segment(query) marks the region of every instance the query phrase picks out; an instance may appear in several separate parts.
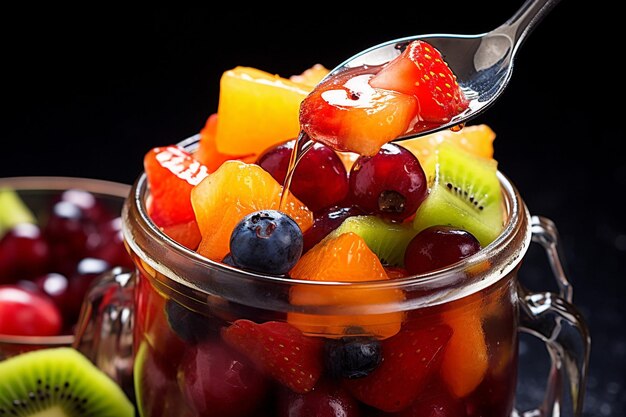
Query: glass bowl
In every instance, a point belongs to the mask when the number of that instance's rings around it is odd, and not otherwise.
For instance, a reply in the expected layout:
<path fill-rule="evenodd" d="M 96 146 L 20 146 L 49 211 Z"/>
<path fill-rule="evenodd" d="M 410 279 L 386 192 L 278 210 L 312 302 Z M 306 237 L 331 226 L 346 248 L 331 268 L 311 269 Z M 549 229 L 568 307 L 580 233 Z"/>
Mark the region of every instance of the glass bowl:
<path fill-rule="evenodd" d="M 15 190 L 21 199 L 33 213 L 39 222 L 44 214 L 45 208 L 64 191 L 73 189 L 87 191 L 94 195 L 99 203 L 113 216 L 118 215 L 129 192 L 130 186 L 125 184 L 103 180 L 76 177 L 40 176 L 30 177 L 10 177 L 0 178 L 0 189 L 7 188 Z M 65 334 L 54 336 L 19 336 L 0 334 L 0 360 L 24 352 L 44 348 L 67 346 L 71 346 L 75 339 L 74 334 Z"/>

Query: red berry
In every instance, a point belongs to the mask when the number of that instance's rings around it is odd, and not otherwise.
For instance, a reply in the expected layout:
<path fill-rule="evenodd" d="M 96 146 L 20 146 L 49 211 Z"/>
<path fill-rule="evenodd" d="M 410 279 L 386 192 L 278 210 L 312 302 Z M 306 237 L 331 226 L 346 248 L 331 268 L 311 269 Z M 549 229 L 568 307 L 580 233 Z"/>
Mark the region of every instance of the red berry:
<path fill-rule="evenodd" d="M 17 285 L 2 285 L 0 288 L 0 334 L 28 336 L 49 336 L 58 335 L 62 327 L 62 319 L 61 314 L 51 299 L 43 294 L 27 290 Z"/>
<path fill-rule="evenodd" d="M 47 271 L 50 259 L 50 248 L 43 236 L 38 226 L 27 223 L 22 223 L 15 226 L 4 235 L 0 241 L 0 284 L 5 284 L 14 283 L 21 279 L 31 279 Z"/>
<path fill-rule="evenodd" d="M 69 289 L 69 282 L 68 278 L 61 274 L 50 272 L 35 279 L 34 282 L 36 285 L 37 289 L 51 298 L 60 311 L 64 311 L 65 307 L 72 303 L 72 301 Z"/>
<path fill-rule="evenodd" d="M 192 188 L 208 176 L 208 169 L 182 148 L 177 146 L 155 147 L 144 156 L 144 167 L 150 189 L 150 196 L 149 213 L 153 221 L 159 226 L 169 226 L 182 223 L 186 223 L 195 219 L 190 196 Z"/>
<path fill-rule="evenodd" d="M 323 372 L 323 342 L 318 338 L 305 336 L 302 332 L 288 323 L 274 321 L 257 324 L 251 321 L 241 319 L 236 321 L 222 332 L 223 339 L 232 347 L 246 356 L 261 370 L 295 392 L 300 393 L 305 393 L 312 390 Z"/>
<path fill-rule="evenodd" d="M 332 149 L 320 143 L 315 143 L 302 157 L 295 169 L 291 182 L 290 191 L 313 212 L 338 203 L 346 197 L 348 190 L 348 177 L 345 167 L 340 158 Z M 256 163 L 273 176 L 279 183 L 283 184 L 287 171 L 291 155 L 294 148 L 295 140 L 290 140 L 272 147 L 259 156 Z"/>
<path fill-rule="evenodd" d="M 387 89 L 400 92 L 417 98 L 419 105 L 419 119 L 428 122 L 433 122 L 439 124 L 448 122 L 451 118 L 465 110 L 469 104 L 457 82 L 456 78 L 437 49 L 423 41 L 417 40 L 409 44 L 402 54 L 390 62 L 371 79 L 370 83 L 373 87 Z"/>
<path fill-rule="evenodd" d="M 132 269 L 133 265 L 132 260 L 125 246 L 121 226 L 122 222 L 119 216 L 98 225 L 98 232 L 100 236 L 100 242 L 97 247 L 90 251 L 89 257 L 105 260 L 110 266 L 120 266 Z"/>
<path fill-rule="evenodd" d="M 66 201 L 80 208 L 83 214 L 83 218 L 88 220 L 97 224 L 106 222 L 112 219 L 113 216 L 110 210 L 106 207 L 102 201 L 97 198 L 94 194 L 88 191 L 80 189 L 67 189 L 69 190 L 63 191 L 59 198 L 59 201 Z"/>
<path fill-rule="evenodd" d="M 239 354 L 214 341 L 207 341 L 199 344 L 190 349 L 185 355 L 179 367 L 178 380 L 180 388 L 188 402 L 198 415 L 214 415 L 224 417 L 244 417 L 253 415 L 264 399 L 269 386 L 268 380 Z"/>
<path fill-rule="evenodd" d="M 407 246 L 405 253 L 404 262 L 407 272 L 412 275 L 424 273 L 448 266 L 461 260 L 479 251 L 481 247 L 477 239 L 470 233 L 464 230 L 446 226 L 434 226 L 425 229 L 416 235 Z"/>
<path fill-rule="evenodd" d="M 323 381 L 314 390 L 308 393 L 304 394 L 295 393 L 285 388 L 279 389 L 277 404 L 277 417 L 358 417 L 361 415 L 358 403 L 345 388 L 330 381 Z"/>
<path fill-rule="evenodd" d="M 78 262 L 73 273 L 69 277 L 69 281 L 68 294 L 69 292 L 68 302 L 63 307 L 63 313 L 67 322 L 73 324 L 77 320 L 82 306 L 82 302 L 94 280 L 112 267 L 108 263 L 100 259 L 90 258 L 84 258 Z"/>
<path fill-rule="evenodd" d="M 344 385 L 357 399 L 371 406 L 387 412 L 397 412 L 405 409 L 419 397 L 439 367 L 447 344 L 452 334 L 451 329 L 445 325 L 436 325 L 431 327 L 413 330 L 404 330 L 392 337 L 382 341 L 382 362 L 373 372 L 363 378 L 353 379 L 344 379 Z"/>
<path fill-rule="evenodd" d="M 426 197 L 428 192 L 426 176 L 417 158 L 407 149 L 392 143 L 384 144 L 377 154 L 371 157 L 361 156 L 357 159 L 352 167 L 349 178 L 351 202 L 357 205 L 367 212 L 392 220 L 401 221 L 413 215 Z"/>

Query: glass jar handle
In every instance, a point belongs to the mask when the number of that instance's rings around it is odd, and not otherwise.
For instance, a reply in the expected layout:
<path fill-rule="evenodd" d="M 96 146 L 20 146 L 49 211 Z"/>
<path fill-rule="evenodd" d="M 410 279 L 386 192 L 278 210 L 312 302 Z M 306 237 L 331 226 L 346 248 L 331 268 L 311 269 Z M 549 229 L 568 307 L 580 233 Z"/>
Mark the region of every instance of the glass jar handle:
<path fill-rule="evenodd" d="M 540 408 L 521 413 L 522 417 L 558 417 L 562 415 L 564 386 L 563 381 L 567 381 L 572 402 L 572 411 L 575 417 L 580 417 L 582 413 L 590 349 L 590 337 L 587 325 L 583 317 L 572 303 L 573 289 L 565 273 L 563 258 L 560 252 L 559 236 L 553 221 L 539 216 L 532 216 L 532 241 L 544 247 L 552 270 L 556 278 L 560 294 L 550 292 L 532 293 L 520 285 L 519 294 L 521 302 L 520 321 L 520 330 L 536 337 L 543 341 L 548 351 L 551 361 L 551 366 L 546 387 L 545 397 Z"/>
<path fill-rule="evenodd" d="M 78 322 L 75 331 L 75 340 L 72 346 L 77 349 L 121 386 L 130 399 L 134 399 L 134 395 L 132 375 L 133 369 L 133 335 L 135 274 L 126 268 L 116 267 L 98 277 L 88 292 L 83 302 Z"/>

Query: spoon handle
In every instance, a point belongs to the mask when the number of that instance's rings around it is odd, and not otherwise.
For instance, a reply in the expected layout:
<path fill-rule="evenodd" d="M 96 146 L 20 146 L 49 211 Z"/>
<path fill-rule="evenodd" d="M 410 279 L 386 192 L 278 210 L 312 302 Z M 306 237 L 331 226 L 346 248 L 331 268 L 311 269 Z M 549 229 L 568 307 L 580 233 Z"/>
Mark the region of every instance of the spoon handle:
<path fill-rule="evenodd" d="M 514 48 L 513 52 L 514 54 L 525 38 L 551 10 L 561 0 L 527 0 L 513 16 L 502 25 L 494 30 L 493 33 L 502 33 L 508 35 L 513 42 Z"/>

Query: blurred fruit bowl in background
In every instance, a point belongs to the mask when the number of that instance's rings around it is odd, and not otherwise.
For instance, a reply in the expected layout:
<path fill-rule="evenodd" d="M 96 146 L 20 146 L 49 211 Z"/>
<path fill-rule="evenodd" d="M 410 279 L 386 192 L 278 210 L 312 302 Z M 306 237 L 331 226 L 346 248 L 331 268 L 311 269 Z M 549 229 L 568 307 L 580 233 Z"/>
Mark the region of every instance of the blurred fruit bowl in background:
<path fill-rule="evenodd" d="M 74 340 L 74 330 L 85 295 L 96 277 L 116 266 L 131 267 L 132 263 L 123 243 L 120 214 L 125 199 L 130 189 L 130 185 L 95 179 L 72 177 L 22 177 L 0 178 L 0 360 L 22 352 L 47 347 L 70 346 Z"/>

